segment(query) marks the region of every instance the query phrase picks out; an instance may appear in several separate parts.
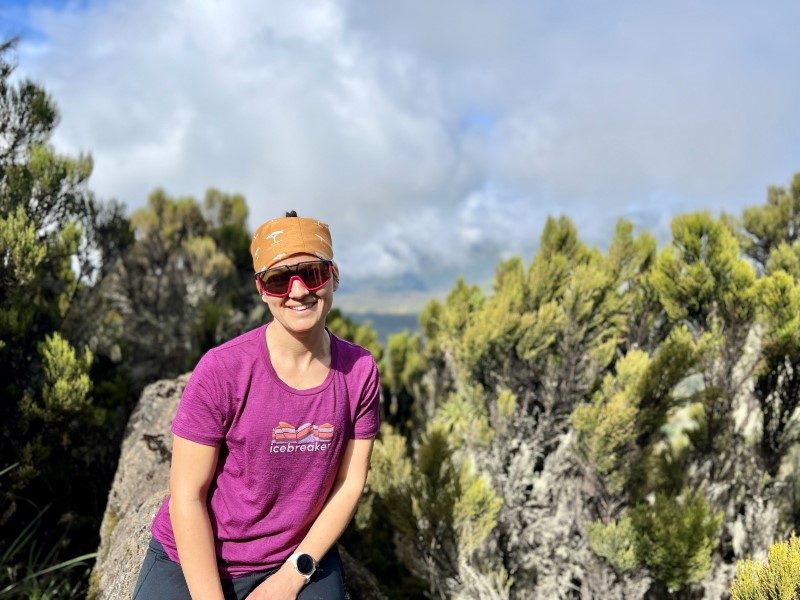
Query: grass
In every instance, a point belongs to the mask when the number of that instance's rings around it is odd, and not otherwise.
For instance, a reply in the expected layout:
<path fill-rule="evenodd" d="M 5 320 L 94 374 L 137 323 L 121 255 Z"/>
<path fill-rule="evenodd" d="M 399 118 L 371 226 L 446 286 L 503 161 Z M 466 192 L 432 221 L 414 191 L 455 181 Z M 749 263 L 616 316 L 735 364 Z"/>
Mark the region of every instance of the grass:
<path fill-rule="evenodd" d="M 66 544 L 68 528 L 63 526 L 56 537 L 43 535 L 43 520 L 49 508 L 49 504 L 36 512 L 18 533 L 0 551 L 0 600 L 11 598 L 24 598 L 40 600 L 82 597 L 91 562 L 96 558 L 96 553 L 88 553 L 65 560 L 59 560 L 59 552 Z M 2 512 L 6 521 L 14 514 L 17 500 L 23 500 L 10 493 L 5 493 L 5 501 L 9 506 Z M 18 462 L 0 470 L 0 478 L 18 466 Z M 83 567 L 85 571 L 79 575 L 74 571 Z"/>

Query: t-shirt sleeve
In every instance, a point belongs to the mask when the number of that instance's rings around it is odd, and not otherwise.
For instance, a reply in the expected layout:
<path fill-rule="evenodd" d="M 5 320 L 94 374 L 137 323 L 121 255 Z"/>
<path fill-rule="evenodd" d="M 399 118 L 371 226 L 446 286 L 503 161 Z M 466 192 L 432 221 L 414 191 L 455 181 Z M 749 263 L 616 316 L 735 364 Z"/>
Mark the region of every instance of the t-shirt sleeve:
<path fill-rule="evenodd" d="M 356 409 L 352 439 L 366 439 L 374 437 L 378 434 L 380 427 L 380 380 L 377 366 L 374 360 L 370 356 L 370 367 L 368 375 L 360 394 L 358 405 Z"/>
<path fill-rule="evenodd" d="M 192 373 L 181 397 L 171 429 L 175 435 L 205 445 L 218 445 L 224 438 L 230 423 L 230 404 L 224 389 L 220 382 L 220 367 L 213 351 L 209 351 L 200 360 Z"/>

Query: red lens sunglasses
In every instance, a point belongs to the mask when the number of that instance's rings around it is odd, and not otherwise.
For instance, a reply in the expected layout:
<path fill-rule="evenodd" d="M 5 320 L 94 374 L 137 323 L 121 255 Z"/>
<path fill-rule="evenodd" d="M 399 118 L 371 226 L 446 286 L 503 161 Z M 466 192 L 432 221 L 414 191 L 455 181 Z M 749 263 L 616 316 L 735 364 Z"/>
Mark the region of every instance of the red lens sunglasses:
<path fill-rule="evenodd" d="M 298 279 L 309 292 L 313 292 L 322 288 L 329 282 L 333 275 L 333 268 L 332 261 L 323 261 L 309 261 L 265 270 L 255 274 L 256 283 L 260 293 L 275 297 L 283 297 L 288 296 L 294 279 Z"/>

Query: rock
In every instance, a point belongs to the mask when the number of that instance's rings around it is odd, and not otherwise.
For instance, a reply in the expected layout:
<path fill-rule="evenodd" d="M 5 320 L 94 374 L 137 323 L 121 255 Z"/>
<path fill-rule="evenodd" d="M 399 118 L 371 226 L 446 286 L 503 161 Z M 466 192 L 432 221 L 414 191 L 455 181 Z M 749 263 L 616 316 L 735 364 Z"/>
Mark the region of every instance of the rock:
<path fill-rule="evenodd" d="M 145 388 L 137 406 L 129 420 L 117 469 L 102 522 L 98 557 L 92 573 L 87 598 L 91 600 L 130 599 L 150 537 L 150 524 L 168 491 L 169 471 L 172 438 L 169 428 L 188 375 L 184 375 L 176 379 L 159 381 Z M 374 576 L 355 560 L 340 545 L 340 552 L 344 565 L 348 597 L 352 599 L 376 600 L 384 598 Z"/>
<path fill-rule="evenodd" d="M 159 381 L 145 388 L 137 406 L 129 420 L 118 465 L 102 522 L 98 558 L 92 573 L 88 599 L 107 599 L 130 598 L 150 536 L 150 524 L 168 491 L 169 463 L 171 456 L 171 438 L 169 428 L 188 375 L 174 380 Z"/>

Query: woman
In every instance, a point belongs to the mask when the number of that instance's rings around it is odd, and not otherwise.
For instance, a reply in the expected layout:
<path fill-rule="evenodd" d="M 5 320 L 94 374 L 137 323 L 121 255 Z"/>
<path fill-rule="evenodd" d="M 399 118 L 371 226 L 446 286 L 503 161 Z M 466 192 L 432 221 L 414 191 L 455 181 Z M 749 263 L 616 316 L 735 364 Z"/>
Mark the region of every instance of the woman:
<path fill-rule="evenodd" d="M 201 358 L 186 387 L 172 425 L 174 437 L 169 496 L 154 519 L 150 545 L 133 595 L 134 600 L 163 599 L 277 599 L 344 598 L 341 563 L 334 544 L 352 517 L 365 484 L 373 440 L 379 429 L 379 382 L 376 364 L 367 350 L 333 336 L 324 326 L 339 279 L 328 225 L 292 214 L 260 225 L 251 244 L 257 290 L 273 315 L 273 321 L 211 350 Z"/>

